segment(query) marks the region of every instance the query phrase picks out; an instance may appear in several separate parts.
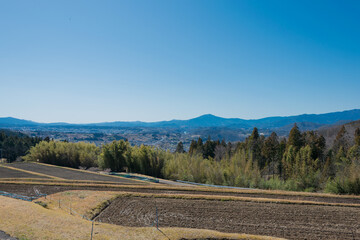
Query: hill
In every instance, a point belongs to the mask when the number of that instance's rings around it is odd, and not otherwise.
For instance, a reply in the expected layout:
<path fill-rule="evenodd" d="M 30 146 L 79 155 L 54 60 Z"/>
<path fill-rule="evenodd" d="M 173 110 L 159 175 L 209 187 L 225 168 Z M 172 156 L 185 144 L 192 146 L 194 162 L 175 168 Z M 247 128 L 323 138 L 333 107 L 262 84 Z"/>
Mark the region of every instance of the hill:
<path fill-rule="evenodd" d="M 102 127 L 139 127 L 170 128 L 191 128 L 214 127 L 221 127 L 234 128 L 247 129 L 256 127 L 262 129 L 286 128 L 295 123 L 303 123 L 299 125 L 304 127 L 306 129 L 315 129 L 325 125 L 331 125 L 340 122 L 348 122 L 360 119 L 360 109 L 356 109 L 347 111 L 319 114 L 304 114 L 295 116 L 279 117 L 271 117 L 249 120 L 238 118 L 224 118 L 208 114 L 187 120 L 176 120 L 153 122 L 143 122 L 139 121 L 127 122 L 118 121 L 112 122 L 95 123 L 85 124 L 55 123 L 38 123 L 31 121 L 13 118 L 9 117 L 5 118 L 0 118 L 0 127 L 7 126 L 32 126 L 36 125 L 41 126 L 70 126 L 77 127 L 81 126 Z"/>
<path fill-rule="evenodd" d="M 39 123 L 31 121 L 13 118 L 0 118 L 0 128 L 20 131 L 31 136 L 48 137 L 59 140 L 65 140 L 75 142 L 81 141 L 92 142 L 99 144 L 121 139 L 128 139 L 131 144 L 138 145 L 144 144 L 157 146 L 166 149 L 174 150 L 178 142 L 182 141 L 186 149 L 190 144 L 191 140 L 196 139 L 200 137 L 206 140 L 209 135 L 213 140 L 220 140 L 224 139 L 231 142 L 242 141 L 249 135 L 254 127 L 258 128 L 260 133 L 266 136 L 271 134 L 274 130 L 279 136 L 287 136 L 294 123 L 297 123 L 301 131 L 310 130 L 325 129 L 328 127 L 339 125 L 360 119 L 360 109 L 356 109 L 347 111 L 321 114 L 304 114 L 295 116 L 279 117 L 270 117 L 259 119 L 248 120 L 239 118 L 224 118 L 208 114 L 191 119 L 185 120 L 176 120 L 153 122 L 143 122 L 139 121 L 129 122 L 120 122 L 122 121 L 84 124 L 58 123 Z"/>
<path fill-rule="evenodd" d="M 343 125 L 336 125 L 334 126 L 322 127 L 316 131 L 320 134 L 325 137 L 327 145 L 327 146 L 331 147 L 332 146 L 335 139 L 342 126 Z M 346 137 L 349 141 L 351 146 L 352 145 L 354 144 L 354 134 L 356 129 L 359 128 L 360 128 L 360 120 L 359 120 L 344 124 L 346 131 Z"/>

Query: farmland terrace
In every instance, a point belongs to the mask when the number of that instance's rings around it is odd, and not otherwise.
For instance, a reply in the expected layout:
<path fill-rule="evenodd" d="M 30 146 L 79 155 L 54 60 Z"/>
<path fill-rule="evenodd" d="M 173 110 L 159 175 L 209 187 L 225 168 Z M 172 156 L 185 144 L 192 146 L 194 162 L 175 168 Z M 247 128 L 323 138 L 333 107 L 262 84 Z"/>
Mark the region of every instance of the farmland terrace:
<path fill-rule="evenodd" d="M 109 176 L 80 170 L 35 163 L 15 163 L 0 165 L 0 191 L 36 197 L 39 192 L 44 194 L 59 194 L 69 191 L 79 190 L 97 193 L 112 191 L 117 197 L 112 199 L 95 217 L 96 221 L 129 227 L 148 227 L 150 219 L 154 219 L 157 209 L 160 227 L 173 227 L 214 230 L 231 233 L 241 233 L 271 236 L 290 239 L 360 239 L 360 196 L 347 196 L 312 193 L 241 189 L 222 189 L 196 186 L 192 187 L 150 183 L 113 176 Z"/>

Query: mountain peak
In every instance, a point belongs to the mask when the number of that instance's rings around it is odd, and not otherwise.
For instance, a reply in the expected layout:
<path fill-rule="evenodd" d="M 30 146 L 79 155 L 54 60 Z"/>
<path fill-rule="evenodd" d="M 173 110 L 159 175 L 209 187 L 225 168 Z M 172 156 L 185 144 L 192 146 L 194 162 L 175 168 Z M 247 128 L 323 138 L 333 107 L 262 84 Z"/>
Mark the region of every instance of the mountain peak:
<path fill-rule="evenodd" d="M 216 116 L 212 114 L 206 114 L 202 115 L 194 119 L 200 119 L 198 118 L 207 119 L 217 119 L 222 118 L 217 116 Z"/>

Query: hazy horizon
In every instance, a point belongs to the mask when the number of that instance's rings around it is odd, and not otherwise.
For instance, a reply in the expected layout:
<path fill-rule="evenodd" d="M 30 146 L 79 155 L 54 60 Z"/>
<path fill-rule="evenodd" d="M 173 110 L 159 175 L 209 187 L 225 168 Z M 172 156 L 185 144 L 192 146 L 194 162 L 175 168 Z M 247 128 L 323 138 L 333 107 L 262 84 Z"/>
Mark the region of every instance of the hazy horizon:
<path fill-rule="evenodd" d="M 277 117 L 287 117 L 303 115 L 318 115 L 330 113 L 334 113 L 332 112 L 323 112 L 319 113 L 305 113 L 293 115 L 285 115 L 281 116 L 277 115 L 267 116 L 259 118 L 244 118 L 235 116 L 231 117 L 227 117 L 219 116 L 214 114 L 208 113 L 184 119 L 174 119 L 176 118 L 170 119 L 165 119 L 154 121 L 144 121 L 140 119 L 136 120 L 132 120 L 128 121 L 119 119 L 117 120 L 104 121 L 96 122 L 72 122 L 56 121 L 52 122 L 36 121 L 32 119 L 18 118 L 19 117 L 9 116 L 0 116 L 0 118 L 14 118 L 22 120 L 26 120 L 35 122 L 40 123 L 58 123 L 79 124 L 99 123 L 114 122 L 142 122 L 149 123 L 167 121 L 180 120 L 180 121 L 193 119 L 207 115 L 211 115 L 216 117 L 228 119 L 234 119 L 253 120 L 257 120 L 266 118 Z M 335 111 L 333 112 L 343 112 L 355 110 L 360 110 L 360 109 L 345 109 L 347 110 Z"/>

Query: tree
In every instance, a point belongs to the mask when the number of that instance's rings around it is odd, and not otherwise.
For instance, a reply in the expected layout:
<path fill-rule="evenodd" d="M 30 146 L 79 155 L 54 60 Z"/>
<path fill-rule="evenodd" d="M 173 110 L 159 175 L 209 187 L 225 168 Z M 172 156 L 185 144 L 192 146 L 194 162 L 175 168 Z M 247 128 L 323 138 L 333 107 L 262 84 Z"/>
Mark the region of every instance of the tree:
<path fill-rule="evenodd" d="M 126 165 L 127 160 L 126 157 L 126 151 L 128 150 L 129 144 L 123 140 L 119 140 L 121 141 L 113 141 L 112 143 L 104 145 L 102 149 L 101 157 L 103 160 L 104 168 L 109 168 L 113 171 L 123 171 L 123 169 Z"/>
<path fill-rule="evenodd" d="M 251 159 L 253 162 L 257 162 L 260 168 L 261 169 L 264 165 L 264 164 L 261 157 L 261 152 L 258 129 L 255 126 L 254 128 L 251 135 L 250 136 L 247 140 L 247 144 L 248 152 L 251 157 Z"/>
<path fill-rule="evenodd" d="M 282 161 L 283 171 L 283 172 L 282 176 L 284 180 L 286 180 L 291 177 L 293 176 L 294 172 L 296 157 L 296 150 L 295 146 L 291 145 L 290 145 L 284 154 Z"/>
<path fill-rule="evenodd" d="M 177 145 L 175 152 L 176 153 L 184 153 L 185 152 L 184 147 L 182 141 L 180 141 Z"/>
<path fill-rule="evenodd" d="M 354 141 L 355 139 L 355 144 L 359 146 L 360 146 L 360 128 L 358 128 L 355 130 L 354 139 L 355 137 Z"/>
<path fill-rule="evenodd" d="M 189 154 L 192 155 L 194 154 L 197 148 L 197 142 L 194 140 L 192 140 L 190 146 L 189 150 Z"/>
<path fill-rule="evenodd" d="M 343 148 L 343 151 L 347 152 L 349 148 L 349 143 L 347 137 L 347 132 L 345 126 L 343 125 L 339 131 L 334 141 L 334 143 L 333 148 L 336 153 L 341 149 L 339 148 Z"/>
<path fill-rule="evenodd" d="M 276 166 L 277 166 L 281 158 L 280 159 L 278 154 L 279 150 L 279 143 L 277 134 L 274 131 L 264 142 L 263 146 L 262 147 L 262 154 L 265 160 L 265 164 L 268 165 L 269 165 L 270 170 L 272 173 L 274 177 L 275 174 Z"/>
<path fill-rule="evenodd" d="M 216 142 L 211 141 L 211 139 L 209 135 L 207 139 L 207 140 L 204 145 L 203 150 L 203 152 L 204 158 L 209 159 L 209 157 L 214 158 L 215 154 L 215 152 Z"/>
<path fill-rule="evenodd" d="M 302 135 L 296 123 L 295 123 L 289 134 L 288 142 L 288 146 L 294 146 L 296 150 L 299 150 L 303 145 L 303 140 Z"/>

